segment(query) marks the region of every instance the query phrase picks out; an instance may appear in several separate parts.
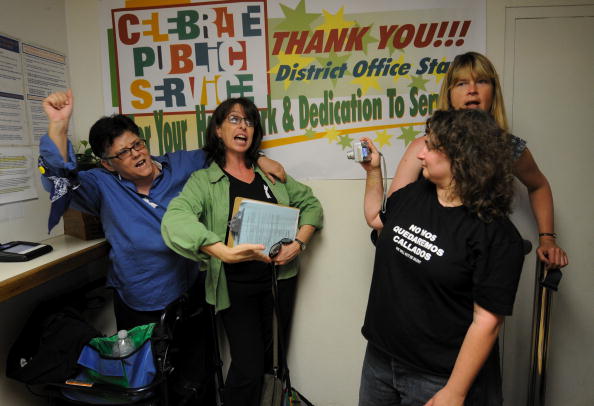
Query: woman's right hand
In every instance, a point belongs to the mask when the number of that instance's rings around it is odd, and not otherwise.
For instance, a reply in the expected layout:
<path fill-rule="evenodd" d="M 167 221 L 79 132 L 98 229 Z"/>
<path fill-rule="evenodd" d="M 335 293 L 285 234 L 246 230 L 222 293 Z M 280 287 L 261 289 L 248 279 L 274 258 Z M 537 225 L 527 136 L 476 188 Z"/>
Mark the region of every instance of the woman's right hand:
<path fill-rule="evenodd" d="M 221 260 L 222 262 L 231 264 L 236 263 L 254 260 L 269 263 L 271 262 L 270 257 L 264 254 L 265 245 L 259 244 L 241 244 L 234 247 L 229 247 L 220 242 L 214 244 L 202 247 L 201 250 L 209 255 L 214 256 Z"/>
<path fill-rule="evenodd" d="M 54 143 L 60 152 L 65 163 L 69 161 L 67 142 L 67 134 L 69 122 L 73 109 L 73 96 L 70 88 L 65 92 L 56 92 L 51 94 L 43 100 L 42 104 L 44 111 L 48 118 L 48 136 Z"/>
<path fill-rule="evenodd" d="M 381 155 L 379 151 L 373 143 L 370 138 L 366 137 L 360 137 L 360 141 L 366 142 L 368 146 L 371 153 L 371 160 L 363 162 L 360 162 L 360 164 L 366 172 L 373 170 L 380 167 L 380 159 Z"/>
<path fill-rule="evenodd" d="M 73 108 L 73 97 L 71 89 L 69 89 L 65 92 L 56 92 L 51 94 L 43 100 L 42 104 L 45 113 L 51 123 L 65 122 L 67 124 L 71 116 Z"/>

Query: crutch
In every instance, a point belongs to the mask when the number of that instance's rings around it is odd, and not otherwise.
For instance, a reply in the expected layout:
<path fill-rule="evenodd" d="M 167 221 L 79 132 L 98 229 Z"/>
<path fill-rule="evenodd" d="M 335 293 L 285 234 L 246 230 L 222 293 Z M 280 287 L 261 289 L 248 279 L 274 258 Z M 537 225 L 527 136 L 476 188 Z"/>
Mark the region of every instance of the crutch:
<path fill-rule="evenodd" d="M 562 274 L 559 269 L 547 269 L 544 263 L 537 257 L 533 311 L 531 350 L 531 362 L 528 397 L 528 406 L 545 406 L 546 378 L 546 366 L 549 340 L 551 301 L 553 291 L 557 291 Z"/>

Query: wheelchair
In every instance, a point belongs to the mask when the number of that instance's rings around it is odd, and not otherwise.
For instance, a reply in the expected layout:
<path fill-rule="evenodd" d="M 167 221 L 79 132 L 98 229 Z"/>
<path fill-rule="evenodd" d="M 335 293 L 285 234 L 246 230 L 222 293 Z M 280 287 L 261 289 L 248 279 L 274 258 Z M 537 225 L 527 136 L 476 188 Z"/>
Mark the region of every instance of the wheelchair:
<path fill-rule="evenodd" d="M 208 305 L 192 309 L 188 304 L 188 295 L 184 295 L 172 303 L 163 311 L 150 339 L 150 343 L 156 372 L 154 378 L 149 384 L 141 387 L 128 388 L 106 383 L 90 383 L 78 381 L 74 379 L 65 382 L 36 385 L 27 385 L 33 394 L 47 398 L 49 406 L 76 405 L 127 405 L 150 406 L 180 406 L 184 403 L 172 396 L 170 385 L 170 380 L 176 369 L 174 360 L 178 351 L 178 340 L 176 340 L 176 328 L 183 322 L 191 322 L 199 315 L 210 318 L 211 327 L 213 314 Z M 220 369 L 220 364 L 213 358 L 213 379 L 215 366 Z M 215 332 L 212 337 L 217 337 Z"/>

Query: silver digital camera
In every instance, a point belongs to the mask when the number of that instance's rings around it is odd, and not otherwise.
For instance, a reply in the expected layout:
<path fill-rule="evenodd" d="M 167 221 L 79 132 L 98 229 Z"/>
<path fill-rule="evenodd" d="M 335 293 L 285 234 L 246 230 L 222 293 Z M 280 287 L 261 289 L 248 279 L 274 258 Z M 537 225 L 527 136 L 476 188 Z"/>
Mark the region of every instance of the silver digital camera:
<path fill-rule="evenodd" d="M 352 144 L 354 149 L 347 151 L 347 158 L 355 161 L 356 162 L 367 162 L 371 160 L 371 151 L 366 141 L 357 141 Z"/>

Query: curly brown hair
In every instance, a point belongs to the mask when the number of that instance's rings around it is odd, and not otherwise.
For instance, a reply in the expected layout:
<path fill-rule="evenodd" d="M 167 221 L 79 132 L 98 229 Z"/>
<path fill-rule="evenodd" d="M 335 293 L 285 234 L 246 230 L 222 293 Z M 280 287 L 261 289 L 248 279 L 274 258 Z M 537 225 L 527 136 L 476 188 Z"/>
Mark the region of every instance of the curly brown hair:
<path fill-rule="evenodd" d="M 467 208 L 478 216 L 482 221 L 489 222 L 495 218 L 508 215 L 511 211 L 511 204 L 513 196 L 513 177 L 512 170 L 513 160 L 509 135 L 503 131 L 491 115 L 478 109 L 470 110 L 437 110 L 427 122 L 431 147 L 439 149 L 449 158 L 453 180 L 453 190 Z"/>

